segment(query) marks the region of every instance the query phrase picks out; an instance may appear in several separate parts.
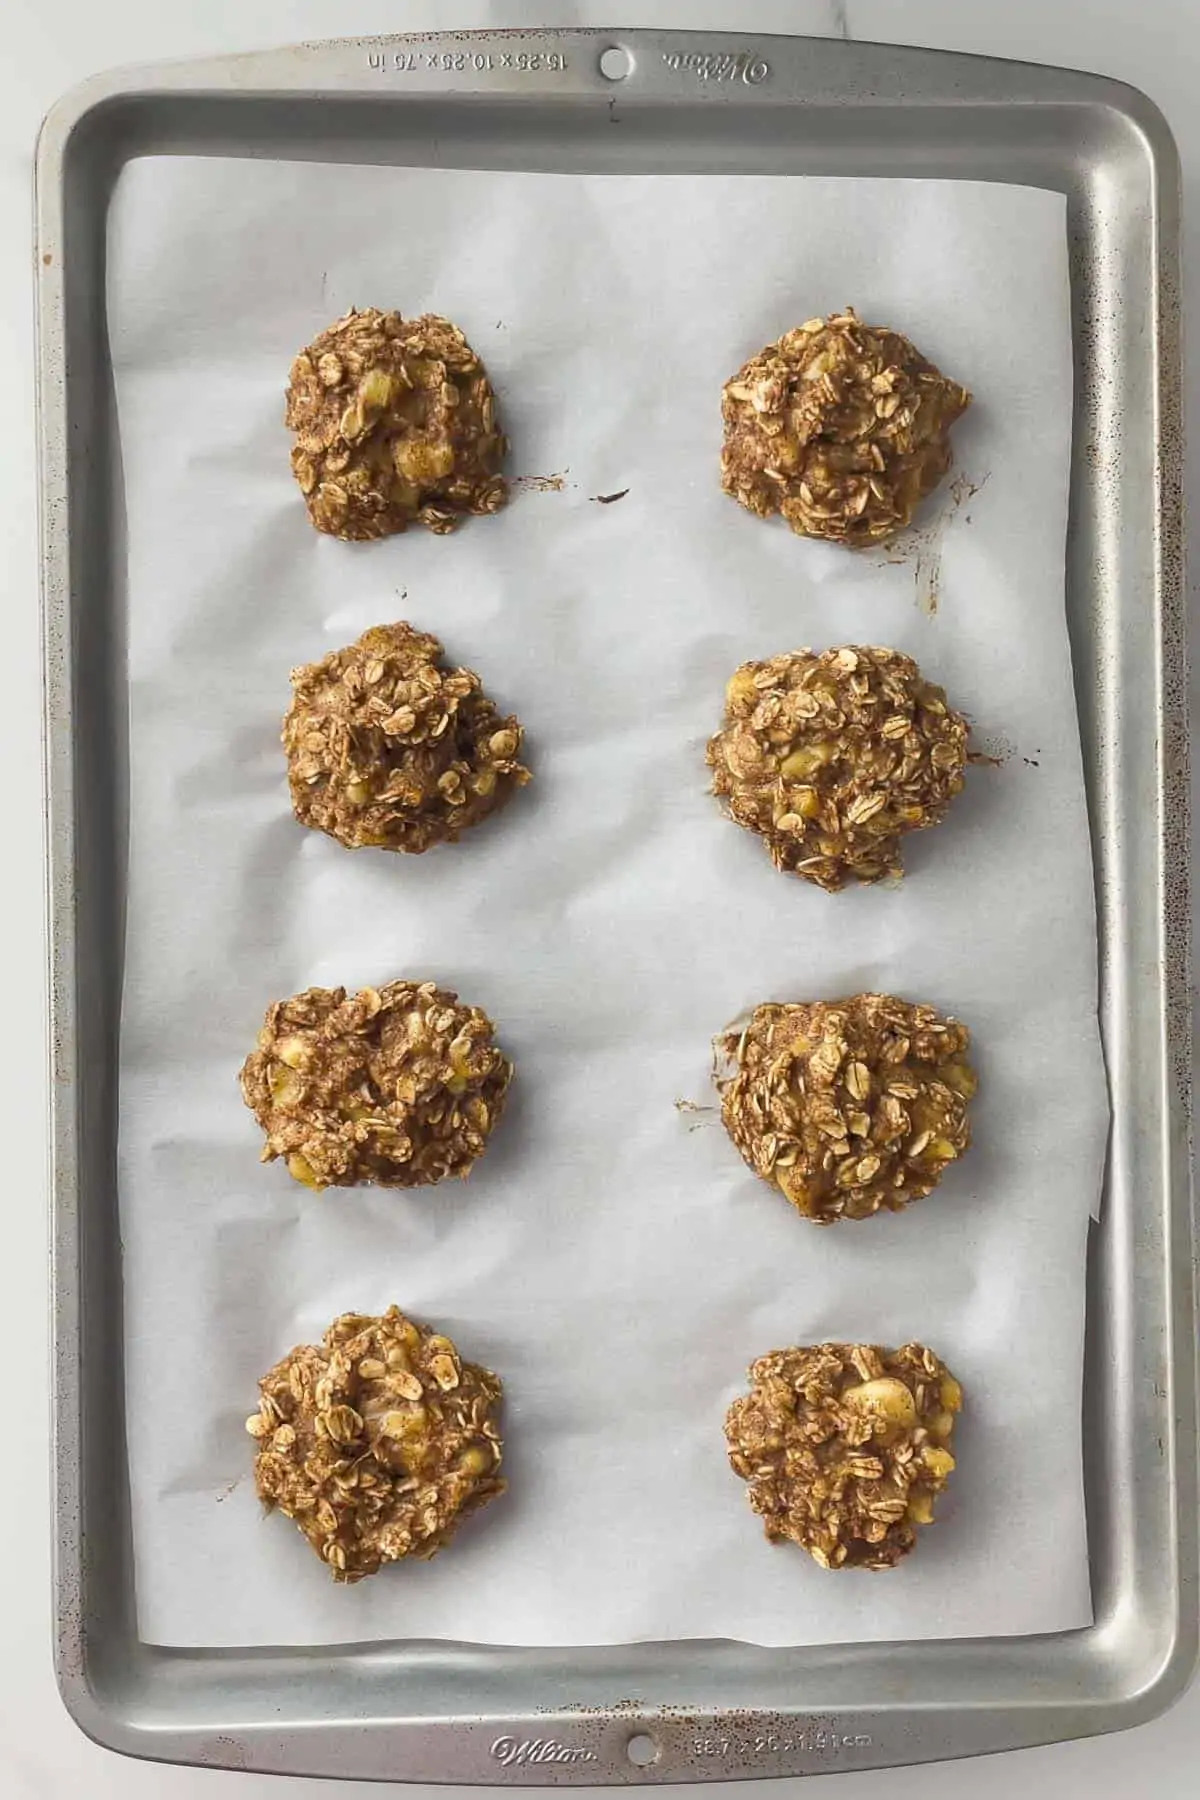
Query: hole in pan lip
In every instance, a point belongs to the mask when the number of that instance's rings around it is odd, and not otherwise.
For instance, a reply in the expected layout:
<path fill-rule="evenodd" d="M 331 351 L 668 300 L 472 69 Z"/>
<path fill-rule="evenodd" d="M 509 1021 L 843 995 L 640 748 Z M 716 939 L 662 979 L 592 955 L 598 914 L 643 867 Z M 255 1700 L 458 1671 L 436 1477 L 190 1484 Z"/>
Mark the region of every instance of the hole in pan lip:
<path fill-rule="evenodd" d="M 598 61 L 598 67 L 601 74 L 605 79 L 615 82 L 626 79 L 633 69 L 634 61 L 632 54 L 622 46 L 613 44 L 607 47 L 601 52 Z"/>
<path fill-rule="evenodd" d="M 626 1744 L 626 1755 L 630 1763 L 639 1768 L 647 1768 L 657 1762 L 661 1753 L 657 1740 L 648 1733 L 640 1732 L 630 1737 Z"/>

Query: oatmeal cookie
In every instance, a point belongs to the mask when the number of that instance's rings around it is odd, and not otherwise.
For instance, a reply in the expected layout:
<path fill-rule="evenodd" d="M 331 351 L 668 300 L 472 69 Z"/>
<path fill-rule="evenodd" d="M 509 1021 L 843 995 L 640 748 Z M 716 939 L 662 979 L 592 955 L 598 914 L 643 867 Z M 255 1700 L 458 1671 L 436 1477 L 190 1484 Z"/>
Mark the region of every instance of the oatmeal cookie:
<path fill-rule="evenodd" d="M 465 515 L 494 513 L 505 505 L 509 493 L 500 469 L 508 445 L 495 420 L 495 394 L 482 364 L 457 326 L 432 313 L 407 321 L 397 311 L 352 310 L 322 333 L 293 361 L 284 420 L 297 439 L 290 459 L 313 525 L 320 531 L 348 540 L 369 540 L 400 533 L 416 522 L 439 534 L 454 530 Z"/>
<path fill-rule="evenodd" d="M 395 981 L 377 990 L 311 989 L 269 1006 L 257 1045 L 240 1072 L 242 1095 L 265 1132 L 264 1162 L 283 1157 L 293 1178 L 314 1189 L 365 1184 L 410 1188 L 468 1175 L 502 1113 L 513 1066 L 494 1041 L 492 1021 L 478 1008 L 459 1003 L 456 995 L 427 982 Z"/>
<path fill-rule="evenodd" d="M 881 542 L 909 524 L 916 506 L 934 488 L 952 464 L 948 430 L 971 403 L 969 393 L 930 364 L 905 337 L 889 328 L 866 326 L 849 307 L 843 314 L 811 319 L 750 359 L 723 389 L 722 487 L 746 508 L 764 519 L 779 512 L 794 532 L 855 547 Z"/>
<path fill-rule="evenodd" d="M 255 1478 L 259 1499 L 293 1519 L 336 1581 L 353 1583 L 406 1556 L 429 1559 L 449 1541 L 462 1519 L 504 1491 L 497 1420 L 503 1385 L 493 1372 L 463 1360 L 452 1340 L 409 1320 L 394 1305 L 381 1317 L 347 1313 L 332 1322 L 321 1345 L 298 1345 L 260 1380 L 261 1401 L 245 1428 L 256 1441 Z"/>
<path fill-rule="evenodd" d="M 729 1030 L 714 1040 L 715 1074 L 725 1129 L 750 1169 L 780 1190 L 802 1215 L 820 1224 L 868 1217 L 881 1210 L 897 1211 L 929 1193 L 970 1143 L 968 1105 L 978 1083 L 967 1057 L 970 1033 L 956 1020 L 888 995 L 862 994 L 841 1001 L 806 1004 L 766 1003 L 755 1008 L 747 1025 Z"/>
<path fill-rule="evenodd" d="M 413 854 L 457 839 L 462 832 L 503 807 L 530 774 L 518 759 L 524 732 L 515 716 L 501 716 L 471 669 L 446 667 L 439 639 L 401 623 L 372 627 L 354 644 L 292 671 L 293 699 L 282 730 L 294 813 L 301 824 L 322 830 L 349 848 L 372 846 Z"/>
<path fill-rule="evenodd" d="M 751 1391 L 730 1406 L 725 1427 L 732 1469 L 748 1483 L 751 1508 L 763 1518 L 765 1534 L 772 1542 L 790 1538 L 825 1568 L 859 1567 L 874 1570 L 891 1568 L 915 1546 L 916 1527 L 933 1523 L 933 1503 L 956 1464 L 949 1445 L 963 1390 L 934 1352 L 915 1342 L 893 1351 L 870 1345 L 827 1343 L 775 1351 L 750 1366 Z"/>
<path fill-rule="evenodd" d="M 806 649 L 739 666 L 728 683 L 723 723 L 706 748 L 715 793 L 735 822 L 762 837 L 776 867 L 834 893 L 850 880 L 869 883 L 902 875 L 901 835 L 939 823 L 964 784 L 969 732 L 967 720 L 948 705 L 943 689 L 925 680 L 913 659 L 891 648 L 847 646 L 816 653 Z"/>

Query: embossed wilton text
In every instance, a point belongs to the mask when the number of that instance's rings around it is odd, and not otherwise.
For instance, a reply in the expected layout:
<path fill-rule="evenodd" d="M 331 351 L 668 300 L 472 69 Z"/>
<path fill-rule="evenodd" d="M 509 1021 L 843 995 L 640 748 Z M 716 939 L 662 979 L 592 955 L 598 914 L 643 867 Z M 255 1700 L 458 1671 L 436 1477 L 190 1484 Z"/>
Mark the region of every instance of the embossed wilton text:
<path fill-rule="evenodd" d="M 663 52 L 663 62 L 673 70 L 693 72 L 702 81 L 741 81 L 748 85 L 760 85 L 770 73 L 770 65 L 762 58 L 743 51 L 734 53 Z"/>
<path fill-rule="evenodd" d="M 510 1736 L 501 1736 L 492 1743 L 490 1753 L 504 1768 L 534 1764 L 595 1762 L 596 1754 L 591 1748 L 565 1745 L 553 1739 L 518 1740 Z"/>

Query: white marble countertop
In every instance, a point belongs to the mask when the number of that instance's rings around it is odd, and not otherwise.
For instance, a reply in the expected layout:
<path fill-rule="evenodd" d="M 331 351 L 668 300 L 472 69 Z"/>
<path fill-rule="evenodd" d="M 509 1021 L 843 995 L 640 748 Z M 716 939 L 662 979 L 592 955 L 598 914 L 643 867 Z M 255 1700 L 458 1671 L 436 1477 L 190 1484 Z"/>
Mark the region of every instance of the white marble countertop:
<path fill-rule="evenodd" d="M 0 1793 L 8 1800 L 268 1800 L 274 1795 L 345 1800 L 382 1791 L 374 1785 L 295 1780 L 133 1763 L 93 1746 L 68 1719 L 55 1692 L 50 1657 L 49 1517 L 46 1468 L 46 1219 L 45 1215 L 41 838 L 35 473 L 31 451 L 33 396 L 30 192 L 32 147 L 42 113 L 65 88 L 103 67 L 173 56 L 210 54 L 328 36 L 480 23 L 483 9 L 473 0 L 446 0 L 419 7 L 387 0 L 103 0 L 4 0 L 0 37 L 0 568 L 4 569 L 6 704 L 2 711 L 9 874 L 1 891 L 5 931 L 17 952 L 7 966 L 7 1028 L 1 1040 L 5 1233 L 0 1263 L 0 1308 L 14 1377 L 4 1415 L 5 1478 L 0 1481 L 0 1540 L 7 1546 L 0 1592 Z M 511 0 L 506 14 L 512 25 L 585 22 L 793 31 L 912 43 L 1076 66 L 1112 74 L 1143 88 L 1162 107 L 1177 135 L 1190 196 L 1200 171 L 1200 17 L 1194 0 L 613 0 L 612 6 L 568 5 L 559 0 Z M 955 1800 L 965 1786 L 980 1800 L 1023 1792 L 1032 1800 L 1114 1800 L 1141 1789 L 1161 1800 L 1189 1800 L 1200 1791 L 1200 1687 L 1198 1683 L 1165 1718 L 1128 1733 L 960 1764 L 811 1778 L 803 1792 L 836 1800 Z M 1192 443 L 1200 442 L 1200 329 L 1192 322 L 1187 399 Z M 1193 213 L 1186 223 L 1185 266 L 1192 278 L 1200 267 L 1200 228 Z M 769 1781 L 741 1791 L 777 1800 L 795 1784 Z M 696 1798 L 717 1790 L 698 1787 L 668 1791 Z"/>

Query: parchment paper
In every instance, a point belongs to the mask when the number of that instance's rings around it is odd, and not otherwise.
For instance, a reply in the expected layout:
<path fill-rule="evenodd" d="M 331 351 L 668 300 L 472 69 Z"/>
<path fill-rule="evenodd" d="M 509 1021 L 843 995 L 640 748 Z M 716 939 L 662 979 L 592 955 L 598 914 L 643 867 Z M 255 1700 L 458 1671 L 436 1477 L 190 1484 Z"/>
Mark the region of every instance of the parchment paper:
<path fill-rule="evenodd" d="M 130 1459 L 140 1630 L 172 1645 L 339 1641 L 402 1636 L 550 1645 L 707 1635 L 779 1643 L 1044 1631 L 1090 1620 L 1079 1441 L 1085 1238 L 1100 1179 L 1107 1106 L 1098 1044 L 1092 884 L 1062 587 L 1071 379 L 1063 200 L 1045 193 L 965 184 L 506 175 L 156 158 L 124 175 L 112 219 L 111 326 L 128 518 L 130 834 L 120 1156 Z M 346 1309 L 380 1310 L 394 1300 L 505 1376 L 511 1489 L 435 1561 L 338 1590 L 287 1520 L 259 1516 L 243 1427 L 262 1370 Z M 857 641 L 903 647 L 968 711 L 1002 765 L 975 770 L 949 824 L 911 842 L 905 884 L 830 897 L 782 876 L 707 795 L 703 750 L 736 663 L 794 647 Z M 707 1103 L 710 1036 L 760 999 L 835 997 L 866 987 L 929 1000 L 969 1022 L 981 1075 L 974 1149 L 936 1193 L 903 1215 L 819 1231 L 746 1171 L 711 1115 L 678 1113 L 676 1099 Z M 400 974 L 434 978 L 488 1009 L 519 1068 L 508 1115 L 472 1180 L 424 1193 L 308 1192 L 257 1159 L 261 1138 L 235 1083 L 268 1001 L 313 984 L 381 982 Z M 739 510 L 717 487 L 720 386 L 746 356 L 796 322 L 847 303 L 902 329 L 977 396 L 955 439 L 960 472 L 899 561 L 804 542 Z M 352 303 L 441 310 L 462 325 L 492 371 L 518 474 L 564 478 L 456 534 L 349 547 L 312 532 L 288 468 L 281 396 L 292 354 Z M 829 1336 L 933 1344 L 965 1384 L 958 1474 L 916 1556 L 888 1575 L 825 1574 L 799 1551 L 768 1546 L 724 1457 L 722 1414 L 756 1353 Z M 432 630 L 526 723 L 536 780 L 498 821 L 422 859 L 346 851 L 291 819 L 278 734 L 289 670 L 396 616 Z"/>

